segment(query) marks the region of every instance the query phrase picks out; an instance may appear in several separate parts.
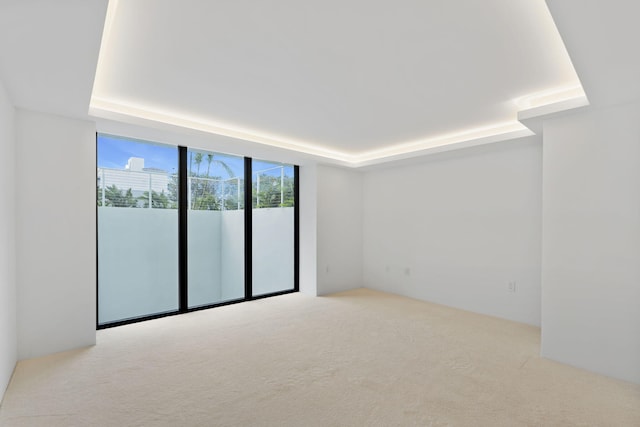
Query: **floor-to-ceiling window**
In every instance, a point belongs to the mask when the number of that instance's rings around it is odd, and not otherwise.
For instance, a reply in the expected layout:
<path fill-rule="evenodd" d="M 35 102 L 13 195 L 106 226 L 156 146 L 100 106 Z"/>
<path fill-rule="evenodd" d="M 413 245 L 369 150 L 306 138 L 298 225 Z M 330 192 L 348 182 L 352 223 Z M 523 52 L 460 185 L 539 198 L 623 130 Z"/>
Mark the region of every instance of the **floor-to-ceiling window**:
<path fill-rule="evenodd" d="M 97 176 L 98 284 L 98 323 L 102 324 L 174 311 L 178 310 L 178 214 L 176 176 L 178 165 L 178 148 L 165 146 L 101 135 L 98 140 L 97 154 L 98 160 Z"/>
<path fill-rule="evenodd" d="M 298 261 L 297 166 L 256 160 L 213 152 L 158 144 L 107 135 L 97 134 L 98 328 L 298 290 Z"/>
<path fill-rule="evenodd" d="M 244 271 L 244 158 L 203 151 L 189 150 L 187 155 L 188 167 L 187 189 L 188 195 L 188 307 L 195 307 L 233 300 L 243 299 L 245 294 Z"/>
<path fill-rule="evenodd" d="M 252 160 L 252 224 L 253 296 L 261 295 L 294 289 L 294 233 L 295 189 L 294 167 L 290 165 L 256 160 Z"/>

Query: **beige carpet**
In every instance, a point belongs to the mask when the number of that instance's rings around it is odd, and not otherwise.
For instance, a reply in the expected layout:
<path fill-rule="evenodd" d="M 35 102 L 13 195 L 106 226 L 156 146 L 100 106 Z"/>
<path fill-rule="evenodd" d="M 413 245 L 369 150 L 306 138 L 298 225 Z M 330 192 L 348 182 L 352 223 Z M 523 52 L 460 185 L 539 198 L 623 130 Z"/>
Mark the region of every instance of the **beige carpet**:
<path fill-rule="evenodd" d="M 363 289 L 321 298 L 294 294 L 132 325 L 98 332 L 98 346 L 19 363 L 0 410 L 0 426 L 227 426 L 555 426 L 640 426 L 640 386 L 614 380 L 539 358 L 539 330 L 529 326 Z"/>

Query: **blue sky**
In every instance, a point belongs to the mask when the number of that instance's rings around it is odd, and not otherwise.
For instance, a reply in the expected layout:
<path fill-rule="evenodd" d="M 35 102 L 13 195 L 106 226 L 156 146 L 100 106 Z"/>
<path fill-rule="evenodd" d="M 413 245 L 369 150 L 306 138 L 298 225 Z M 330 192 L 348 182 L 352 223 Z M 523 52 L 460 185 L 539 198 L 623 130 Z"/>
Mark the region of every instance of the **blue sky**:
<path fill-rule="evenodd" d="M 178 167 L 178 151 L 176 147 L 138 142 L 99 134 L 98 137 L 98 167 L 124 169 L 127 162 L 130 157 L 140 157 L 145 159 L 145 167 L 150 167 L 162 169 L 171 172 L 176 172 Z"/>
<path fill-rule="evenodd" d="M 99 134 L 97 147 L 98 157 L 98 167 L 105 168 L 124 169 L 129 157 L 139 157 L 145 159 L 145 167 L 162 169 L 175 174 L 178 169 L 178 147 L 139 141 Z M 224 161 L 238 176 L 243 174 L 244 158 L 214 153 L 214 160 Z M 257 171 L 270 168 L 280 164 L 265 161 L 253 160 L 252 170 Z M 228 177 L 227 171 L 215 163 L 211 163 L 210 176 Z M 203 151 L 203 160 L 200 166 L 200 173 L 205 175 L 207 168 L 207 153 Z M 289 167 L 285 169 L 286 176 L 293 176 L 293 168 Z M 266 173 L 272 175 L 280 175 L 280 170 L 274 170 Z M 195 161 L 192 165 L 194 172 L 196 171 Z"/>

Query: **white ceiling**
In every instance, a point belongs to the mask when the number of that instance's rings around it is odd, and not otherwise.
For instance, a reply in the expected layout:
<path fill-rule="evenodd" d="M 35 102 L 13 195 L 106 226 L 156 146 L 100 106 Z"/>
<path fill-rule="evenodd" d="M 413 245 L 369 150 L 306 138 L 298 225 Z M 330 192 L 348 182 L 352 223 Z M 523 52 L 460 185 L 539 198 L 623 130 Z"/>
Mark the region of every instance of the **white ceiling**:
<path fill-rule="evenodd" d="M 107 4 L 107 0 L 0 0 L 0 77 L 15 106 L 22 108 L 68 116 L 86 118 L 93 84 Z"/>
<path fill-rule="evenodd" d="M 231 135 L 289 147 L 355 163 L 365 158 L 397 154 L 395 148 L 414 150 L 428 147 L 434 138 L 489 127 L 503 134 L 524 129 L 517 122 L 517 99 L 544 91 L 579 87 L 578 79 L 543 0 L 503 0 L 415 1 L 327 0 L 312 2 L 281 0 L 271 2 L 190 0 L 144 0 L 111 2 L 110 9 L 113 19 L 104 39 L 94 93 L 96 110 L 114 110 L 161 121 L 177 117 L 185 119 L 184 126 L 200 122 L 213 126 L 212 132 L 229 131 Z"/>
<path fill-rule="evenodd" d="M 571 55 L 572 60 L 580 74 L 581 80 L 592 105 L 604 106 L 633 101 L 640 99 L 640 0 L 547 0 L 555 21 L 562 34 L 565 43 Z"/>
<path fill-rule="evenodd" d="M 562 34 L 591 102 L 608 102 L 640 96 L 640 65 L 634 44 L 640 34 L 632 20 L 639 10 L 632 0 L 547 0 L 559 29 L 555 25 L 543 0 L 373 1 L 349 0 L 300 1 L 200 0 L 110 0 L 111 26 L 106 29 L 93 95 L 92 113 L 132 122 L 143 119 L 206 131 L 307 153 L 327 161 L 356 166 L 427 153 L 431 148 L 453 143 L 457 147 L 530 134 L 517 120 L 518 111 L 581 96 L 581 88 L 562 91 L 580 84 L 558 33 Z M 87 118 L 107 4 L 106 0 L 0 0 L 0 77 L 17 107 Z"/>

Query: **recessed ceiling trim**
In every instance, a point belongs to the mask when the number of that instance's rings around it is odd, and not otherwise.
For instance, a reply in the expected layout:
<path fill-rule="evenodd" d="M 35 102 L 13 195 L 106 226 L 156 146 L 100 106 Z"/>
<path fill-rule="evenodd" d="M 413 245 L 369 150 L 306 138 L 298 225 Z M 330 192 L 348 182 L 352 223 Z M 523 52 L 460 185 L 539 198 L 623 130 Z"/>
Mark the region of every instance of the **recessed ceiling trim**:
<path fill-rule="evenodd" d="M 527 110 L 540 107 L 551 104 L 555 104 L 566 101 L 575 100 L 576 102 L 579 100 L 586 100 L 586 96 L 581 85 L 577 84 L 572 86 L 551 88 L 541 91 L 524 95 L 513 100 L 518 109 L 521 110 Z"/>
<path fill-rule="evenodd" d="M 327 158 L 349 163 L 357 162 L 357 157 L 349 154 L 301 142 L 285 140 L 255 133 L 251 131 L 226 126 L 206 120 L 187 116 L 179 113 L 164 111 L 153 108 L 121 102 L 116 102 L 102 98 L 92 97 L 89 112 L 92 116 L 107 118 L 111 118 L 111 113 L 175 126 L 258 143 L 274 147 L 297 151 L 303 153 Z"/>
<path fill-rule="evenodd" d="M 114 23 L 119 0 L 108 0 L 108 3 L 103 30 L 97 64 L 92 91 L 92 95 L 90 103 L 90 108 L 93 101 L 94 94 L 97 92 L 97 87 L 102 78 L 101 73 L 103 73 L 106 68 L 106 63 L 107 61 L 105 52 L 108 52 L 108 45 L 111 38 L 112 30 Z"/>
<path fill-rule="evenodd" d="M 116 98 L 105 91 L 110 59 L 108 54 L 119 0 L 109 0 L 95 81 L 90 103 L 89 113 L 96 117 L 152 123 L 189 129 L 234 138 L 331 160 L 347 166 L 359 167 L 457 148 L 517 138 L 533 134 L 537 129 L 529 125 L 527 121 L 530 116 L 536 116 L 550 109 L 554 111 L 571 109 L 589 104 L 580 82 L 569 86 L 549 88 L 505 101 L 512 105 L 513 120 L 493 123 L 434 136 L 430 136 L 412 141 L 389 141 L 388 145 L 382 148 L 357 152 L 340 150 L 302 140 L 297 140 L 261 131 L 220 122 L 213 118 L 188 113 L 154 105 L 149 105 L 142 101 Z"/>
<path fill-rule="evenodd" d="M 501 123 L 491 124 L 475 128 L 459 131 L 421 140 L 393 145 L 382 149 L 369 151 L 361 153 L 358 157 L 358 162 L 362 162 L 391 157 L 398 155 L 413 153 L 441 146 L 463 142 L 476 140 L 488 137 L 503 135 L 526 130 L 526 127 L 516 121 L 510 121 Z"/>
<path fill-rule="evenodd" d="M 191 117 L 172 112 L 162 111 L 129 103 L 115 102 L 102 98 L 92 97 L 89 112 L 92 116 L 107 118 L 113 118 L 113 114 L 155 122 L 253 142 L 321 157 L 344 163 L 352 167 L 357 167 L 410 156 L 428 152 L 436 148 L 465 142 L 502 140 L 534 134 L 518 121 L 512 121 L 488 125 L 451 133 L 421 140 L 391 145 L 383 149 L 362 152 L 355 155 L 297 141 L 283 140 L 241 129 L 228 127 L 205 120 Z"/>
<path fill-rule="evenodd" d="M 286 140 L 241 129 L 230 127 L 217 123 L 176 113 L 123 102 L 116 102 L 103 98 L 92 96 L 89 112 L 92 116 L 112 119 L 113 115 L 145 120 L 253 142 L 334 160 L 352 167 L 359 167 L 443 150 L 438 148 L 450 145 L 459 148 L 466 146 L 518 138 L 535 134 L 530 129 L 518 120 L 492 124 L 450 133 L 420 140 L 396 144 L 381 149 L 352 154 L 298 141 Z M 527 119 L 522 114 L 553 107 L 565 110 L 588 105 L 587 98 L 583 95 L 543 105 L 519 112 L 519 120 Z"/>

